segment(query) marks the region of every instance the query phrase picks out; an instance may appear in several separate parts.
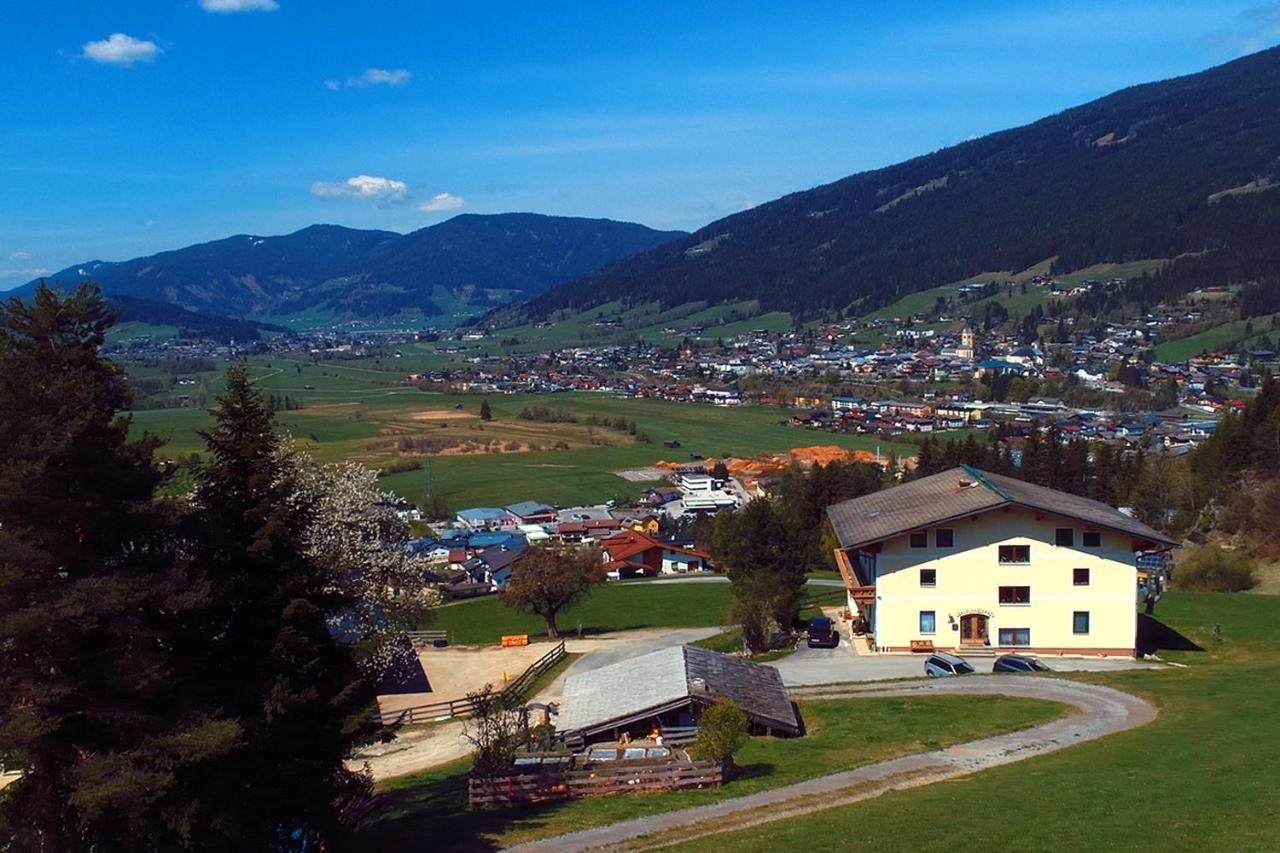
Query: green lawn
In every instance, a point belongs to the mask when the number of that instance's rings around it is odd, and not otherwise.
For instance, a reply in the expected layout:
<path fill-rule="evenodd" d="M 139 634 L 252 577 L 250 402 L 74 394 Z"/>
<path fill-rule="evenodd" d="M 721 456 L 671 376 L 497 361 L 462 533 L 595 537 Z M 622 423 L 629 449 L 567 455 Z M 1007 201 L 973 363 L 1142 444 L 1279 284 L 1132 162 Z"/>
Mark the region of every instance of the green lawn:
<path fill-rule="evenodd" d="M 1155 348 L 1156 359 L 1168 363 L 1177 363 L 1205 352 L 1213 353 L 1238 342 L 1247 342 L 1270 334 L 1272 317 L 1280 315 L 1268 315 L 1248 320 L 1236 320 L 1217 325 L 1197 334 L 1160 343 Z M 1252 334 L 1248 333 L 1246 327 L 1250 323 L 1252 328 Z"/>
<path fill-rule="evenodd" d="M 1038 274 L 1048 274 L 1049 262 L 1042 262 L 1016 273 L 1006 271 L 980 273 L 952 283 L 909 294 L 885 307 L 866 315 L 865 320 L 881 318 L 908 318 L 918 313 L 930 313 L 939 297 L 950 299 L 958 296 L 961 286 L 967 283 L 1010 282 L 1018 285 Z M 1159 268 L 1164 262 L 1159 260 L 1142 260 L 1120 264 L 1098 264 L 1054 277 L 1062 286 L 1070 287 L 1089 279 L 1103 281 L 1113 278 L 1134 278 Z M 966 304 L 960 313 L 977 317 L 988 302 L 998 303 L 1015 317 L 1025 314 L 1036 306 L 1045 303 L 1050 297 L 1046 288 L 1028 284 L 1027 293 L 1023 294 L 1020 287 L 1015 287 L 1011 295 L 1002 289 L 996 296 Z M 958 327 L 958 322 L 949 325 Z"/>
<path fill-rule="evenodd" d="M 384 477 L 381 485 L 411 500 L 420 501 L 429 483 L 455 510 L 475 505 L 505 505 L 529 498 L 563 506 L 639 496 L 646 484 L 622 479 L 614 472 L 651 466 L 659 460 L 687 461 L 690 453 L 749 456 L 819 443 L 912 456 L 913 445 L 881 441 L 873 436 L 814 434 L 783 425 L 790 412 L 776 407 L 745 406 L 732 409 L 648 399 L 630 399 L 596 393 L 545 395 L 494 395 L 488 398 L 496 420 L 483 426 L 474 421 L 482 396 L 427 393 L 399 384 L 398 364 L 309 364 L 276 357 L 254 361 L 255 388 L 304 402 L 305 408 L 278 413 L 278 423 L 311 452 L 323 460 L 355 459 L 379 468 L 396 459 L 395 437 L 440 435 L 441 421 L 416 420 L 422 414 L 461 412 L 452 432 L 470 429 L 472 438 L 502 438 L 512 431 L 541 428 L 540 445 L 550 448 L 562 436 L 573 444 L 568 450 L 433 456 L 419 469 Z M 174 458 L 204 451 L 196 431 L 209 427 L 211 417 L 203 409 L 173 408 L 135 412 L 133 432 L 151 431 L 168 441 L 160 453 Z M 615 431 L 598 429 L 588 438 L 585 425 L 540 425 L 518 419 L 521 411 L 532 404 L 567 409 L 584 422 L 590 415 L 631 420 L 651 441 L 642 443 Z M 221 390 L 221 377 L 209 382 L 211 397 Z M 665 440 L 679 440 L 682 446 L 675 450 L 662 447 Z M 464 413 L 474 420 L 463 423 Z"/>
<path fill-rule="evenodd" d="M 1156 615 L 1206 650 L 1162 652 L 1166 658 L 1187 664 L 1188 669 L 1102 674 L 1081 677 L 1142 695 L 1159 706 L 1160 718 L 1146 727 L 1004 767 L 984 771 L 970 780 L 887 794 L 877 799 L 753 829 L 706 837 L 680 846 L 684 850 L 773 851 L 810 847 L 816 839 L 846 839 L 865 850 L 1240 850 L 1280 850 L 1280 729 L 1277 725 L 1277 703 L 1280 699 L 1280 596 L 1174 593 L 1164 598 Z M 1212 639 L 1212 625 L 1220 625 L 1222 641 Z"/>
<path fill-rule="evenodd" d="M 730 600 L 730 583 L 657 583 L 637 581 L 633 582 L 612 582 L 596 588 L 586 599 L 559 614 L 557 622 L 562 634 L 576 633 L 579 620 L 586 635 L 643 628 L 717 627 L 725 623 Z M 545 623 L 541 617 L 509 608 L 496 595 L 443 606 L 433 612 L 429 628 L 448 630 L 451 643 L 463 645 L 497 643 L 503 634 L 528 634 L 532 638 L 546 637 Z M 837 588 L 808 586 L 810 602 L 835 603 L 843 597 L 843 591 Z"/>
<path fill-rule="evenodd" d="M 753 737 L 735 757 L 742 774 L 725 786 L 701 790 L 585 799 L 530 807 L 468 809 L 466 799 L 467 761 L 395 779 L 381 785 L 383 806 L 366 820 L 355 842 L 360 849 L 389 850 L 413 849 L 466 850 L 490 849 L 641 816 L 707 804 L 910 753 L 937 749 L 965 740 L 1025 728 L 1067 712 L 1064 705 L 1001 697 L 981 698 L 925 697 L 921 698 L 883 698 L 806 702 L 798 706 L 808 732 L 805 737 L 790 739 Z"/>

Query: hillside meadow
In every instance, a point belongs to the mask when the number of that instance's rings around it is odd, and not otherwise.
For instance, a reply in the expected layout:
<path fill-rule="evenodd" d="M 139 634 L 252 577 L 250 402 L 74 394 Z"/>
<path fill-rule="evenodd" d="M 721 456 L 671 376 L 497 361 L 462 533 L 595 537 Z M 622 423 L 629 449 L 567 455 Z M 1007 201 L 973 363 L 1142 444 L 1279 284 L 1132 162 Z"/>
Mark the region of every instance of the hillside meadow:
<path fill-rule="evenodd" d="M 255 388 L 302 404 L 302 408 L 277 413 L 278 423 L 304 448 L 324 461 L 352 459 L 382 470 L 419 461 L 421 468 L 383 476 L 382 485 L 410 500 L 419 501 L 428 487 L 443 495 L 451 508 L 490 504 L 504 505 L 529 498 L 563 506 L 635 497 L 645 489 L 645 481 L 623 479 L 615 472 L 646 468 L 660 460 L 689 461 L 691 454 L 748 456 L 819 444 L 905 455 L 914 453 L 913 445 L 882 441 L 876 437 L 815 433 L 786 426 L 790 410 L 778 407 L 744 406 L 731 409 L 651 399 L 633 399 L 597 392 L 571 392 L 549 395 L 488 395 L 431 393 L 400 384 L 400 378 L 411 366 L 398 359 L 382 367 L 308 362 L 279 358 L 254 360 Z M 147 409 L 133 413 L 133 434 L 150 432 L 167 441 L 160 455 L 181 460 L 204 450 L 198 432 L 211 422 L 206 410 L 194 408 Z M 578 419 L 576 423 L 543 423 L 519 417 L 531 405 L 561 410 Z M 428 456 L 407 455 L 400 450 L 401 439 L 411 442 L 424 438 L 446 446 Z M 591 417 L 635 421 L 636 433 L 585 423 Z M 221 374 L 196 375 L 211 402 L 221 390 Z M 494 419 L 481 422 L 478 411 L 487 398 Z M 680 441 L 678 449 L 664 448 L 663 441 Z"/>

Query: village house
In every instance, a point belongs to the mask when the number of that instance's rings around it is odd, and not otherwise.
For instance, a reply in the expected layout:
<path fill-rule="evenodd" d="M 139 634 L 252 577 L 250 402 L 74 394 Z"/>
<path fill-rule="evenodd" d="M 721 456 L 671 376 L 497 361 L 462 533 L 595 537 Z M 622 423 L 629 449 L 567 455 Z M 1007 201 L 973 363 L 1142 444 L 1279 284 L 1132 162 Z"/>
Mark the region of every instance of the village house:
<path fill-rule="evenodd" d="M 849 609 L 865 620 L 874 650 L 885 652 L 905 652 L 944 648 L 963 652 L 977 650 L 1134 656 L 1138 621 L 1135 606 L 1138 553 L 1175 547 L 1175 541 L 1103 503 L 964 466 L 827 508 L 840 545 L 835 555 L 847 588 Z"/>
<path fill-rule="evenodd" d="M 509 513 L 517 517 L 522 524 L 540 524 L 553 521 L 557 518 L 557 512 L 555 508 L 537 501 L 528 500 L 509 505 L 504 509 Z"/>
<path fill-rule="evenodd" d="M 606 570 L 620 577 L 666 574 L 684 574 L 710 570 L 709 555 L 697 549 L 662 541 L 647 533 L 635 530 L 624 530 L 600 542 Z"/>
<path fill-rule="evenodd" d="M 462 526 L 471 531 L 489 531 L 514 530 L 521 522 L 519 517 L 504 509 L 491 507 L 477 507 L 459 511 L 456 515 L 457 522 Z"/>

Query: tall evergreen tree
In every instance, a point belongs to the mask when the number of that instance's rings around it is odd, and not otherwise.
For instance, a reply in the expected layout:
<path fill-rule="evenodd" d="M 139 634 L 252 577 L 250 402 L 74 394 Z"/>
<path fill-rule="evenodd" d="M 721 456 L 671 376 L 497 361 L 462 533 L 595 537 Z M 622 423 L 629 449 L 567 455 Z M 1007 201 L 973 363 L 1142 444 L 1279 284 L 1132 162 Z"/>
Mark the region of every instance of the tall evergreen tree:
<path fill-rule="evenodd" d="M 305 539 L 310 512 L 305 492 L 292 480 L 294 467 L 281 464 L 284 450 L 262 396 L 252 389 L 248 368 L 240 364 L 228 370 L 226 391 L 214 411 L 215 425 L 202 435 L 212 461 L 199 472 L 189 538 L 198 543 L 199 569 L 218 595 L 185 640 L 184 689 L 199 706 L 212 709 L 237 735 L 236 749 L 181 777 L 180 802 L 186 803 L 189 829 L 202 845 L 225 849 L 277 849 L 329 843 L 341 832 L 339 802 L 367 790 L 367 780 L 346 770 L 343 761 L 357 745 L 372 740 L 372 688 L 361 677 L 350 647 L 336 640 L 330 623 L 355 605 L 341 583 L 308 555 Z"/>
<path fill-rule="evenodd" d="M 1048 457 L 1048 451 L 1038 429 L 1033 428 L 1023 447 L 1021 460 L 1020 473 L 1021 479 L 1042 485 L 1048 485 L 1051 477 L 1051 469 Z"/>
<path fill-rule="evenodd" d="M 0 697 L 0 754 L 24 773 L 0 799 L 0 847 L 24 851 L 171 849 L 181 843 L 153 808 L 173 786 L 173 773 L 192 758 L 180 744 L 208 739 L 201 721 L 182 721 L 170 714 L 169 618 L 200 601 L 201 589 L 186 583 L 176 569 L 168 513 L 151 499 L 161 477 L 151 459 L 158 442 L 150 437 L 129 441 L 129 418 L 117 414 L 130 403 L 123 372 L 98 354 L 111 319 L 97 288 L 86 283 L 65 298 L 40 285 L 30 305 L 12 298 L 0 311 Z"/>

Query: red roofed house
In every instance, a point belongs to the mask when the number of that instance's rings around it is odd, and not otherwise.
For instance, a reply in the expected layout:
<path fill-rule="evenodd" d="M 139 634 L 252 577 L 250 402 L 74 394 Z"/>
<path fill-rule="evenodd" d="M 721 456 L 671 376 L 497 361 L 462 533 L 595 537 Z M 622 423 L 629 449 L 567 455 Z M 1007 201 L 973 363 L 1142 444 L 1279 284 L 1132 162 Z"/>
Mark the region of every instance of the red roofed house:
<path fill-rule="evenodd" d="M 633 530 L 625 530 L 600 542 L 604 555 L 606 569 L 611 572 L 617 572 L 619 577 L 631 577 L 641 575 L 678 574 L 709 571 L 709 555 L 697 549 L 684 547 L 661 541 L 646 533 Z"/>

